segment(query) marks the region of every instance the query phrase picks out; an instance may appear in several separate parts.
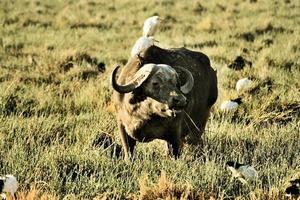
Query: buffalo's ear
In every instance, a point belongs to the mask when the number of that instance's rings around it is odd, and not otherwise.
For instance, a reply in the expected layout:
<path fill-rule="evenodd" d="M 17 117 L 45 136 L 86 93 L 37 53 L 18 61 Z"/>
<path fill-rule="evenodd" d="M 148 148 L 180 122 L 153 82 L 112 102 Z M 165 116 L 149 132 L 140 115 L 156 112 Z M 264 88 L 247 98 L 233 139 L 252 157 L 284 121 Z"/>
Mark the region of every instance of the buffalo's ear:
<path fill-rule="evenodd" d="M 184 94 L 188 94 L 193 88 L 194 84 L 194 79 L 192 73 L 187 69 L 183 67 L 177 66 L 173 66 L 174 70 L 175 69 L 179 76 L 179 80 L 180 84 L 184 84 L 182 85 L 181 85 L 180 89 Z"/>
<path fill-rule="evenodd" d="M 141 102 L 145 100 L 146 98 L 146 96 L 143 92 L 141 87 L 136 88 L 133 92 L 132 91 L 133 95 L 132 97 L 129 101 L 129 103 L 132 104 L 136 104 Z"/>

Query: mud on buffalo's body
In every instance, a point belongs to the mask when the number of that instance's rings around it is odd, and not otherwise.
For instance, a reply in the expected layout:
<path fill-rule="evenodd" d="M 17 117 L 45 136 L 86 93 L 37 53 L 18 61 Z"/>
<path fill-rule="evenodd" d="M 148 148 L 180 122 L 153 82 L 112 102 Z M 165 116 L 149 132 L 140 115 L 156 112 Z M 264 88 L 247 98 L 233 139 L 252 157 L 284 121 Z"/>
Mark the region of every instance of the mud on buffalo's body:
<path fill-rule="evenodd" d="M 206 124 L 209 114 L 211 106 L 215 103 L 218 94 L 216 73 L 210 65 L 210 62 L 207 56 L 199 52 L 191 51 L 184 48 L 172 49 L 162 49 L 156 46 L 152 46 L 139 55 L 129 59 L 120 74 L 118 80 L 116 80 L 117 67 L 112 74 L 112 85 L 115 90 L 113 96 L 115 106 L 117 113 L 117 118 L 120 135 L 126 158 L 133 152 L 136 141 L 147 142 L 156 139 L 162 139 L 167 141 L 170 152 L 177 157 L 180 152 L 180 143 L 188 137 L 190 142 L 199 141 Z"/>

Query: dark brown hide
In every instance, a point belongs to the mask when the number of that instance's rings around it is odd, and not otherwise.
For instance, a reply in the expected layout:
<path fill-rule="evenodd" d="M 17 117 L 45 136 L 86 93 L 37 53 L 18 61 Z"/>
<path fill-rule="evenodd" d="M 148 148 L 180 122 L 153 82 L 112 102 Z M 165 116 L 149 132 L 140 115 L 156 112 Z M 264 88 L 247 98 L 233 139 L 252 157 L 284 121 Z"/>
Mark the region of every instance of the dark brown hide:
<path fill-rule="evenodd" d="M 152 46 L 137 56 L 130 58 L 127 63 L 123 68 L 120 74 L 117 82 L 124 85 L 129 82 L 137 71 L 145 64 L 149 63 L 170 65 L 176 69 L 182 83 L 185 82 L 183 74 L 176 66 L 184 67 L 192 73 L 194 80 L 193 90 L 184 96 L 187 98 L 187 104 L 183 112 L 179 113 L 175 118 L 169 117 L 164 117 L 151 113 L 151 106 L 147 107 L 147 98 L 143 93 L 142 89 L 125 94 L 120 94 L 114 90 L 114 102 L 117 113 L 117 118 L 123 146 L 125 151 L 125 155 L 132 153 L 136 141 L 147 142 L 156 139 L 162 139 L 168 142 L 171 152 L 177 156 L 179 155 L 179 150 L 180 144 L 184 141 L 191 143 L 198 143 L 201 139 L 201 135 L 204 130 L 209 114 L 211 106 L 215 103 L 218 95 L 216 73 L 211 66 L 209 58 L 202 53 L 189 50 L 184 48 L 168 49 L 163 49 L 156 46 Z M 127 124 L 132 123 L 138 117 L 140 122 L 132 132 L 124 130 Z M 131 102 L 130 101 L 134 96 L 140 98 L 140 100 Z M 144 107 L 142 113 L 138 110 Z"/>

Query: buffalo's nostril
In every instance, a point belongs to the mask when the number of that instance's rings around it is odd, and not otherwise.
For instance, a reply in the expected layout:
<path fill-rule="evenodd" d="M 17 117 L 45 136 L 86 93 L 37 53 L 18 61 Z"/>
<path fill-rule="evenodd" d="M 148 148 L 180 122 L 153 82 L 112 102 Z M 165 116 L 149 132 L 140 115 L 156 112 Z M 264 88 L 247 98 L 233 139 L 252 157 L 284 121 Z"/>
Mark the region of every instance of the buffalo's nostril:
<path fill-rule="evenodd" d="M 174 98 L 173 101 L 174 104 L 176 105 L 180 103 L 180 100 L 178 98 Z"/>
<path fill-rule="evenodd" d="M 178 97 L 174 97 L 172 100 L 173 107 L 182 107 L 186 105 L 186 99 L 184 97 L 176 96 Z"/>

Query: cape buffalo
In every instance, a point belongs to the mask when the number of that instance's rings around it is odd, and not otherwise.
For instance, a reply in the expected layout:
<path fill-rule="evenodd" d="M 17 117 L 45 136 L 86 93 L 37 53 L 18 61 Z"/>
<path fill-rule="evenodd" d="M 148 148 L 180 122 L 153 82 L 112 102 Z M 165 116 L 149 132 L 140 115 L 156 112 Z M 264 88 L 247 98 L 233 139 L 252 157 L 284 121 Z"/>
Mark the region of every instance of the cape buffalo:
<path fill-rule="evenodd" d="M 190 142 L 200 141 L 202 132 L 204 131 L 211 107 L 216 101 L 218 94 L 216 73 L 211 66 L 209 58 L 202 53 L 183 48 L 167 49 L 163 49 L 156 46 L 152 46 L 139 54 L 129 59 L 127 63 L 122 70 L 118 78 L 116 77 L 119 66 L 114 69 L 111 79 L 114 90 L 113 99 L 116 111 L 118 126 L 125 155 L 125 159 L 128 159 L 133 152 L 136 141 L 143 142 L 148 142 L 158 138 L 167 141 L 169 152 L 177 158 L 180 154 L 180 147 L 182 142 L 188 138 Z"/>

